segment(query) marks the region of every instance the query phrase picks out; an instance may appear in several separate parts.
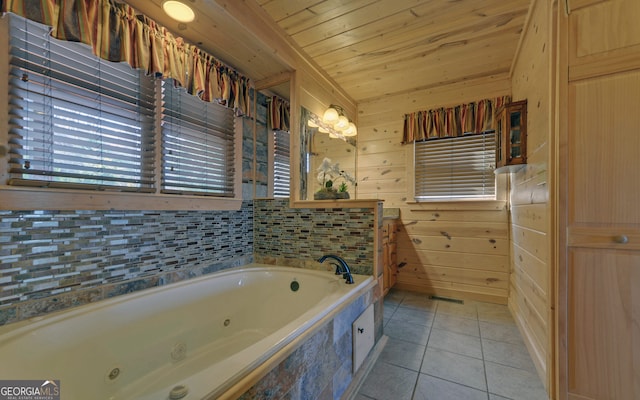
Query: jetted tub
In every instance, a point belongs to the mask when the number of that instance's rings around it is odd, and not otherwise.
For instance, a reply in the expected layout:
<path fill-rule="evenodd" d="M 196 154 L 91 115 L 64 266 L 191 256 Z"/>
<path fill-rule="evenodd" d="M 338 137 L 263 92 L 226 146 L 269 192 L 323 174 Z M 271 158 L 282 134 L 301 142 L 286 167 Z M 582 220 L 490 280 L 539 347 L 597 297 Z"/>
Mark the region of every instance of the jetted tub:
<path fill-rule="evenodd" d="M 0 327 L 0 379 L 59 380 L 62 400 L 107 399 L 204 399 L 233 398 L 242 393 L 261 376 L 259 371 L 267 372 L 326 321 L 375 284 L 371 276 L 354 275 L 355 285 L 346 285 L 343 278 L 330 272 L 253 264 L 178 283 L 142 291 Z"/>

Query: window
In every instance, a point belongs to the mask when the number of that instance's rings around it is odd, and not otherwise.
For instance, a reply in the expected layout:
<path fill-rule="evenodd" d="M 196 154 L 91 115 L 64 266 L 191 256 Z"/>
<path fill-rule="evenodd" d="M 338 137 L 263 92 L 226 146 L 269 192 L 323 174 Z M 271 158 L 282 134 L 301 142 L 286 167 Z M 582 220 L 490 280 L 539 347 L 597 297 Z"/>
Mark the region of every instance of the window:
<path fill-rule="evenodd" d="M 126 64 L 108 62 L 95 57 L 87 46 L 77 43 L 60 41 L 49 37 L 49 27 L 10 15 L 9 129 L 10 177 L 9 184 L 20 185 L 91 189 L 110 189 L 140 191 L 154 191 L 154 124 L 155 100 L 153 79 L 133 70 Z"/>
<path fill-rule="evenodd" d="M 290 197 L 290 132 L 279 130 L 273 130 L 274 140 L 274 197 Z"/>
<path fill-rule="evenodd" d="M 235 196 L 235 115 L 233 110 L 218 103 L 206 102 L 173 85 L 173 81 L 160 81 L 122 63 L 115 63 L 100 59 L 84 44 L 54 39 L 49 34 L 49 27 L 9 14 L 10 46 L 8 111 L 9 115 L 9 185 L 101 190 L 178 194 L 194 194 L 229 198 Z M 156 126 L 162 126 L 161 132 L 156 132 Z M 156 158 L 161 158 L 157 169 Z"/>
<path fill-rule="evenodd" d="M 165 80 L 162 84 L 163 90 L 162 135 L 162 192 L 168 193 L 211 194 L 231 198 L 234 194 L 234 126 L 235 116 L 231 109 L 216 103 L 204 102 L 197 97 L 189 94 L 184 89 L 174 87 L 171 81 Z"/>
<path fill-rule="evenodd" d="M 417 201 L 493 200 L 496 198 L 496 189 L 494 169 L 495 157 L 495 136 L 493 131 L 482 134 L 415 142 L 415 197 Z"/>

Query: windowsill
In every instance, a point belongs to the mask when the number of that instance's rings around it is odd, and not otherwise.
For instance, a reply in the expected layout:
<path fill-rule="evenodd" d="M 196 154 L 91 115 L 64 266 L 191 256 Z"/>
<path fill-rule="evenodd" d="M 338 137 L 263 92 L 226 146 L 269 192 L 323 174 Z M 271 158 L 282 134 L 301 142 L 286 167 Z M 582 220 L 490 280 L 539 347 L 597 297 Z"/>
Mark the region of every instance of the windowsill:
<path fill-rule="evenodd" d="M 194 210 L 240 210 L 243 199 L 231 198 L 218 198 L 202 196 L 135 193 L 119 192 L 72 190 L 24 187 L 8 186 L 0 186 L 0 197 L 2 201 L 2 209 L 7 210 L 183 210 L 187 211 Z"/>
<path fill-rule="evenodd" d="M 464 211 L 473 211 L 477 210 L 482 211 L 500 211 L 506 209 L 507 202 L 503 200 L 472 200 L 468 201 L 436 201 L 406 202 L 411 207 L 411 211 L 434 211 L 441 210 Z"/>

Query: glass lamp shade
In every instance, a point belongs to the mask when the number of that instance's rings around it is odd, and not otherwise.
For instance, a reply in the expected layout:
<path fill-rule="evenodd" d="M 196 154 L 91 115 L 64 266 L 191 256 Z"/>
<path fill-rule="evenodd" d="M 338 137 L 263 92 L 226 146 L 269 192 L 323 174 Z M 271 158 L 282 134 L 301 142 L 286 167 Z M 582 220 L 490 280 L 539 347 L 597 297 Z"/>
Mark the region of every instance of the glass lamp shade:
<path fill-rule="evenodd" d="M 334 125 L 334 128 L 341 131 L 346 129 L 349 125 L 349 120 L 344 116 L 339 116 L 338 120 L 337 121 Z"/>
<path fill-rule="evenodd" d="M 332 125 L 336 123 L 339 119 L 339 115 L 338 111 L 334 108 L 333 107 L 329 107 L 324 113 L 323 117 L 323 121 L 325 124 Z"/>
<path fill-rule="evenodd" d="M 348 136 L 348 137 L 357 135 L 357 129 L 354 123 L 352 122 L 350 122 L 347 128 L 342 132 L 344 136 Z"/>

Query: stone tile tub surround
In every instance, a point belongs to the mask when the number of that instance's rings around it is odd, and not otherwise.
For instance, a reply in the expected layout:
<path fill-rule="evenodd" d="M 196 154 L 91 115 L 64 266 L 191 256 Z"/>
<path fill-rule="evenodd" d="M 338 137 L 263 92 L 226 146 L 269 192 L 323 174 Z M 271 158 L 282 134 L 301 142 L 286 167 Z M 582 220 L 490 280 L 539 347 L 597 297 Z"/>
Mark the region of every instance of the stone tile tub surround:
<path fill-rule="evenodd" d="M 253 203 L 246 200 L 239 211 L 0 211 L 0 325 L 152 287 L 179 281 L 253 262 Z"/>

